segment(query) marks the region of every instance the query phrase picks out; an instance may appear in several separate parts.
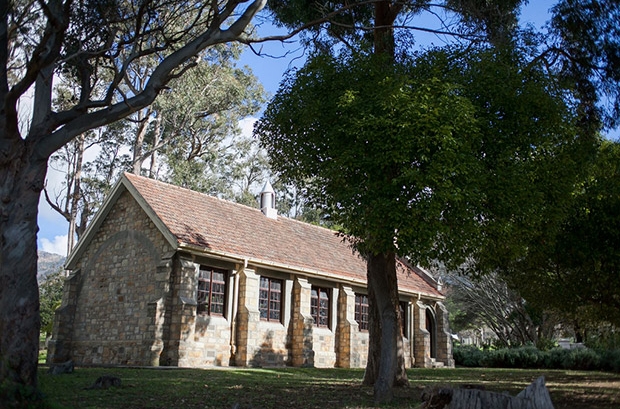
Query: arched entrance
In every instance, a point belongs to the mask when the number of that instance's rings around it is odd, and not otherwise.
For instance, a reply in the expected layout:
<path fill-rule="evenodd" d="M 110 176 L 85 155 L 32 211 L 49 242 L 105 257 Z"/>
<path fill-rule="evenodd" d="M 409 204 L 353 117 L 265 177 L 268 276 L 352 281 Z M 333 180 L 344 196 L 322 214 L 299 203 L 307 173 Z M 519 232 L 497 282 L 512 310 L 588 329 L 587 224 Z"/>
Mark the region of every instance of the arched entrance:
<path fill-rule="evenodd" d="M 432 311 L 432 309 L 427 307 L 426 310 L 426 329 L 430 335 L 430 358 L 437 358 L 436 353 L 436 322 L 434 314 Z"/>

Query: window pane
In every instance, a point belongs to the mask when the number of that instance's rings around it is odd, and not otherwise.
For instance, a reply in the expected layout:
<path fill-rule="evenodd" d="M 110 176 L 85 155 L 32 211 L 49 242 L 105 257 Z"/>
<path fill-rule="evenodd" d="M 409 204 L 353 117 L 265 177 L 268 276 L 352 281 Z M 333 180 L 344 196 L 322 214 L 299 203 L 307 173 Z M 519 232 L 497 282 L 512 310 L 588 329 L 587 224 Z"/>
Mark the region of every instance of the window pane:
<path fill-rule="evenodd" d="M 263 319 L 267 319 L 268 317 L 268 308 L 267 310 L 268 305 L 267 301 L 263 299 L 262 298 L 259 302 L 260 318 Z"/>

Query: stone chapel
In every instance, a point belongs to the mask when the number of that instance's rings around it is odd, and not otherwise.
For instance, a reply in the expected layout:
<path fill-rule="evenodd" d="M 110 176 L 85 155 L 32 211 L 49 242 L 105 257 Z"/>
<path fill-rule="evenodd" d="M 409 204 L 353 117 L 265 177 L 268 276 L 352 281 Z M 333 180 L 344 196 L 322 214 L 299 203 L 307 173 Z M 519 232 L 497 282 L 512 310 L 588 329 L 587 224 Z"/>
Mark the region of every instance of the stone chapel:
<path fill-rule="evenodd" d="M 368 342 L 368 300 L 366 286 L 366 262 L 334 231 L 276 215 L 274 191 L 267 182 L 261 196 L 261 209 L 255 209 L 154 180 L 126 173 L 118 181 L 65 264 L 70 273 L 65 283 L 62 305 L 56 312 L 52 339 L 49 344 L 48 364 L 72 360 L 78 365 L 118 365 L 199 367 L 208 366 L 275 366 L 362 367 L 366 365 Z M 399 259 L 397 265 L 406 365 L 420 367 L 453 366 L 451 339 L 441 286 L 424 270 Z"/>

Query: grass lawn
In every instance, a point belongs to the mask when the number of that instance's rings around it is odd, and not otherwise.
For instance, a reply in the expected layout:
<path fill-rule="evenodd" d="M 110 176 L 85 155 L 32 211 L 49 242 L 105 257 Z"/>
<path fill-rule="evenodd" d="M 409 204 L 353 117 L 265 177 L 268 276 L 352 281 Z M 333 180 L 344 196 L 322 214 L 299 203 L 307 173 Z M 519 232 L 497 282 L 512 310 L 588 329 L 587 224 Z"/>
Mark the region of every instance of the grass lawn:
<path fill-rule="evenodd" d="M 360 387 L 363 369 L 304 369 L 300 368 L 258 369 L 187 369 L 165 368 L 143 369 L 115 368 L 77 368 L 73 374 L 50 376 L 46 366 L 40 366 L 40 386 L 54 408 L 156 409 L 181 408 L 185 409 L 230 408 L 235 404 L 240 408 L 344 408 L 373 407 L 372 389 Z M 488 390 L 507 391 L 513 396 L 539 376 L 544 375 L 556 409 L 620 408 L 620 374 L 576 371 L 551 371 L 459 368 L 455 369 L 412 369 L 408 371 L 411 387 L 396 390 L 396 399 L 387 407 L 400 408 L 414 408 L 420 405 L 420 394 L 426 385 L 481 385 Z M 100 375 L 112 375 L 122 379 L 122 387 L 103 390 L 86 390 Z"/>

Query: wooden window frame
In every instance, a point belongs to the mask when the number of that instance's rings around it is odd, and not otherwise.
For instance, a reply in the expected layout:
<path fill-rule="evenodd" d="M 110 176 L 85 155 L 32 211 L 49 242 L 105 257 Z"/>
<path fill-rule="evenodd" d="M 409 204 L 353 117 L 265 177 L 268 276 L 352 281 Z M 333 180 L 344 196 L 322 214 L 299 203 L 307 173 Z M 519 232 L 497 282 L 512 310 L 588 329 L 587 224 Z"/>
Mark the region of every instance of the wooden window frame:
<path fill-rule="evenodd" d="M 227 284 L 228 272 L 225 270 L 201 265 L 199 270 L 197 286 L 197 315 L 220 316 L 225 317 L 227 299 Z M 222 275 L 222 280 L 214 279 L 214 274 Z M 221 296 L 221 302 L 214 301 L 214 296 Z M 208 272 L 210 274 L 208 279 L 201 275 Z M 220 308 L 213 308 L 217 306 Z"/>
<path fill-rule="evenodd" d="M 358 324 L 359 330 L 363 332 L 368 332 L 369 328 L 369 312 L 368 295 L 355 293 L 355 319 Z"/>
<path fill-rule="evenodd" d="M 259 303 L 260 319 L 263 321 L 282 323 L 283 312 L 282 309 L 283 304 L 282 301 L 282 296 L 284 285 L 283 280 L 272 278 L 270 277 L 260 276 L 259 293 Z M 277 284 L 279 284 L 279 290 L 273 288 L 272 284 Z M 266 287 L 262 286 L 266 282 Z"/>
<path fill-rule="evenodd" d="M 318 327 L 331 328 L 331 289 L 327 287 L 311 286 L 311 314 L 314 320 L 314 325 Z M 326 301 L 328 306 L 322 306 L 320 301 Z M 321 315 L 321 311 L 325 311 L 326 315 Z"/>

